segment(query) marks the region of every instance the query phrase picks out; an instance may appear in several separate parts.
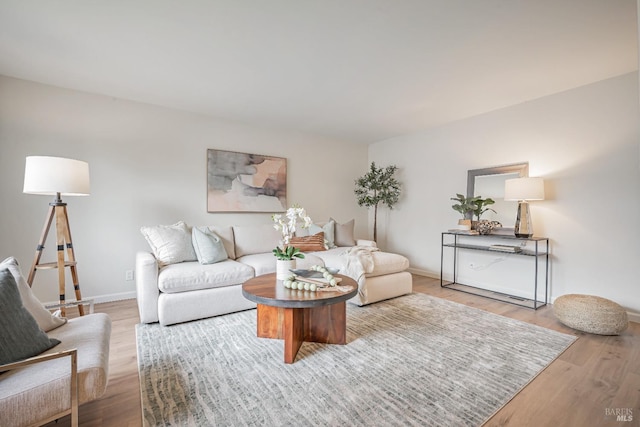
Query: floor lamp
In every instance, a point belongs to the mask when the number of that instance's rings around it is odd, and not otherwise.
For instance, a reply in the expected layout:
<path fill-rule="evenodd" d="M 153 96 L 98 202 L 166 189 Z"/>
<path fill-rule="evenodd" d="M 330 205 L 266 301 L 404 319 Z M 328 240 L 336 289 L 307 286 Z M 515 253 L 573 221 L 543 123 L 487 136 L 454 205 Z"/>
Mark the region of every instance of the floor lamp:
<path fill-rule="evenodd" d="M 526 178 L 509 179 L 505 181 L 505 186 L 504 201 L 518 201 L 518 209 L 514 233 L 516 237 L 525 238 L 533 237 L 533 230 L 528 201 L 537 200 L 544 200 L 545 195 L 544 190 L 544 182 L 542 178 L 524 177 Z"/>
<path fill-rule="evenodd" d="M 55 195 L 54 201 L 50 203 L 48 212 L 27 282 L 32 286 L 36 271 L 40 269 L 58 269 L 59 295 L 61 315 L 65 316 L 65 268 L 69 266 L 77 301 L 82 300 L 78 279 L 76 262 L 67 213 L 67 204 L 62 201 L 61 196 L 79 196 L 90 195 L 90 184 L 88 163 L 82 161 L 57 157 L 37 156 L 28 156 L 26 162 L 23 192 L 28 194 L 45 195 Z M 40 263 L 41 256 L 48 233 L 54 218 L 55 218 L 57 249 L 57 261 L 49 263 Z M 83 305 L 79 304 L 78 308 L 80 315 L 84 315 Z"/>

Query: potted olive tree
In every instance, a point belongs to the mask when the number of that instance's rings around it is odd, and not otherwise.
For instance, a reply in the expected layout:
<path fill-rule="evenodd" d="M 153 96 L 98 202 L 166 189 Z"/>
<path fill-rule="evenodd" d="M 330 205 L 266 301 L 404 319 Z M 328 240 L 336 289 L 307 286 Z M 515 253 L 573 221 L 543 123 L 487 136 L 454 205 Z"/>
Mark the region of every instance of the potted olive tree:
<path fill-rule="evenodd" d="M 377 168 L 374 161 L 372 162 L 368 173 L 356 180 L 354 192 L 357 198 L 357 202 L 359 206 L 374 207 L 373 240 L 377 242 L 377 210 L 380 203 L 387 205 L 391 209 L 397 203 L 400 195 L 400 183 L 395 179 L 394 175 L 397 168 L 394 164 L 385 168 Z"/>

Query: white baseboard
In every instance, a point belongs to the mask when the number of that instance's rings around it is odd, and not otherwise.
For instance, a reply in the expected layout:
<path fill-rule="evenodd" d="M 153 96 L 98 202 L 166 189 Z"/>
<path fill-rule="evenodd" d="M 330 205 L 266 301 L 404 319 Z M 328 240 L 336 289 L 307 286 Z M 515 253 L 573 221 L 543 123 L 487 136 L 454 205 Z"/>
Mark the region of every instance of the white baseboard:
<path fill-rule="evenodd" d="M 411 273 L 416 275 L 428 277 L 436 279 L 440 279 L 440 272 L 435 272 L 414 268 L 410 268 L 406 270 Z M 640 313 L 632 312 L 627 310 L 628 317 L 630 322 L 640 323 Z M 556 298 L 557 297 L 550 297 L 550 304 L 552 305 Z"/>
<path fill-rule="evenodd" d="M 104 295 L 93 297 L 95 303 L 103 303 L 110 302 L 119 301 L 123 300 L 136 299 L 136 291 L 131 291 L 122 293 Z"/>
<path fill-rule="evenodd" d="M 438 279 L 440 278 L 440 273 L 438 272 L 434 272 L 410 267 L 406 270 L 412 274 Z"/>
<path fill-rule="evenodd" d="M 95 304 L 111 302 L 124 300 L 135 299 L 136 297 L 136 291 L 130 291 L 132 292 L 127 292 L 115 294 L 111 294 L 96 296 L 84 296 L 83 299 L 93 299 Z M 44 304 L 57 304 L 59 301 L 54 301 Z M 66 302 L 72 302 L 71 300 Z"/>

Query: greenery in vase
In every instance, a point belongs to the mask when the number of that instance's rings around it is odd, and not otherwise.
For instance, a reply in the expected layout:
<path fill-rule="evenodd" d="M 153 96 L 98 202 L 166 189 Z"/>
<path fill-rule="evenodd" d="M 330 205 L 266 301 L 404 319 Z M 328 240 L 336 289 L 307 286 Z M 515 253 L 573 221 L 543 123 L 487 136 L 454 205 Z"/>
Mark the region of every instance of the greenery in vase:
<path fill-rule="evenodd" d="M 481 216 L 486 212 L 489 211 L 496 213 L 494 209 L 486 207 L 487 206 L 495 204 L 495 202 L 493 199 L 489 198 L 484 199 L 480 197 L 474 197 L 474 203 L 475 207 L 473 210 L 473 215 L 477 216 L 477 221 L 480 221 Z"/>
<path fill-rule="evenodd" d="M 296 258 L 304 259 L 304 254 L 298 249 L 289 245 L 291 239 L 294 235 L 300 221 L 302 221 L 300 228 L 307 228 L 311 226 L 312 222 L 311 218 L 307 215 L 305 209 L 298 205 L 294 205 L 286 211 L 285 215 L 279 214 L 271 215 L 274 222 L 274 228 L 282 232 L 282 238 L 281 245 L 276 247 L 272 252 L 278 260 L 292 260 Z"/>
<path fill-rule="evenodd" d="M 474 197 L 470 198 L 466 198 L 463 194 L 457 193 L 455 198 L 449 199 L 458 202 L 452 205 L 452 209 L 453 209 L 461 214 L 463 219 L 467 219 L 467 216 L 471 216 L 476 206 L 474 203 L 476 198 Z"/>
<path fill-rule="evenodd" d="M 478 221 L 485 212 L 490 211 L 496 212 L 494 209 L 486 207 L 495 203 L 494 199 L 488 198 L 485 199 L 480 196 L 476 196 L 468 198 L 461 194 L 457 193 L 455 198 L 449 199 L 458 202 L 451 207 L 453 209 L 461 214 L 463 218 L 476 216 Z"/>
<path fill-rule="evenodd" d="M 369 172 L 355 181 L 356 187 L 354 191 L 359 206 L 374 207 L 373 241 L 377 241 L 377 210 L 380 203 L 387 205 L 391 209 L 397 203 L 400 195 L 400 183 L 395 179 L 394 175 L 397 169 L 395 165 L 388 166 L 385 168 L 377 168 L 374 161 L 370 166 Z"/>
<path fill-rule="evenodd" d="M 299 249 L 292 246 L 287 246 L 284 248 L 277 247 L 272 251 L 278 260 L 292 260 L 295 258 L 304 259 L 304 255 Z"/>

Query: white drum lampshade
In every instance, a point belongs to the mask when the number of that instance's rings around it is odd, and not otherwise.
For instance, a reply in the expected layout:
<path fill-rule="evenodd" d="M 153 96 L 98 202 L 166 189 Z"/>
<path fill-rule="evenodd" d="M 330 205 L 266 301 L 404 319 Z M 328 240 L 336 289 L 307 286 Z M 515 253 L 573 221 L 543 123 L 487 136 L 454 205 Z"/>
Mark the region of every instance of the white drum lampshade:
<path fill-rule="evenodd" d="M 504 200 L 519 201 L 515 229 L 515 235 L 518 237 L 525 237 L 529 238 L 533 235 L 533 231 L 528 201 L 537 200 L 544 200 L 545 196 L 544 189 L 544 182 L 542 178 L 531 177 L 511 179 L 505 181 L 505 191 Z"/>
<path fill-rule="evenodd" d="M 89 167 L 87 162 L 71 159 L 57 157 L 39 156 L 27 156 L 26 161 L 23 192 L 28 194 L 51 195 L 80 196 L 90 195 L 90 186 Z"/>

